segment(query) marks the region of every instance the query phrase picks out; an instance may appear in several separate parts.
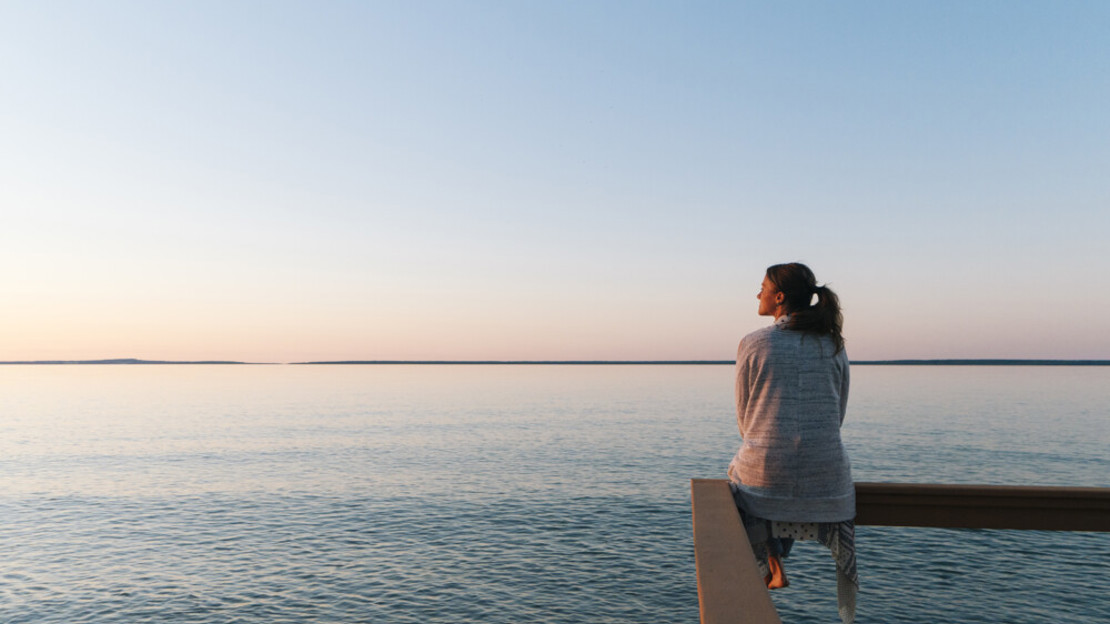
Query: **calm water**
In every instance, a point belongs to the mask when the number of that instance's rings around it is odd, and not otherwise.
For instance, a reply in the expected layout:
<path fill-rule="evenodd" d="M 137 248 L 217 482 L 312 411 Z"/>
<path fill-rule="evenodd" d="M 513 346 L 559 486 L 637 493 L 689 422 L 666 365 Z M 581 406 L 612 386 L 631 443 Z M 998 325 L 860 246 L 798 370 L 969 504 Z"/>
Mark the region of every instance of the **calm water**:
<path fill-rule="evenodd" d="M 731 369 L 726 366 L 70 366 L 0 367 L 0 622 L 66 623 L 539 622 L 698 622 L 688 491 L 690 477 L 720 477 L 739 442 L 731 402 Z M 857 480 L 1110 486 L 1110 367 L 856 367 L 845 435 Z M 912 529 L 861 527 L 858 531 L 861 580 L 860 623 L 1002 622 L 1110 623 L 1110 534 Z M 787 563 L 793 586 L 773 594 L 786 623 L 837 622 L 833 562 L 819 546 L 803 542 Z"/>

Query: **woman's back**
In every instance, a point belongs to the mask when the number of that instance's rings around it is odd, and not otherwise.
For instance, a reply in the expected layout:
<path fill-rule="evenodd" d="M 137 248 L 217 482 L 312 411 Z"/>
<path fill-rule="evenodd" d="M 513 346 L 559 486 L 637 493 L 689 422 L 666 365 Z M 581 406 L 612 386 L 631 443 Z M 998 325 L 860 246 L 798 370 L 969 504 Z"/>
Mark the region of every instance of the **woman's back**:
<path fill-rule="evenodd" d="M 837 348 L 831 337 L 787 329 L 784 321 L 747 335 L 740 343 L 737 358 L 736 395 L 738 425 L 744 442 L 729 467 L 729 478 L 743 490 L 748 513 L 765 519 L 804 522 L 837 522 L 854 517 L 854 491 L 849 462 L 841 441 L 839 429 L 845 414 L 849 381 L 849 367 L 845 351 Z"/>

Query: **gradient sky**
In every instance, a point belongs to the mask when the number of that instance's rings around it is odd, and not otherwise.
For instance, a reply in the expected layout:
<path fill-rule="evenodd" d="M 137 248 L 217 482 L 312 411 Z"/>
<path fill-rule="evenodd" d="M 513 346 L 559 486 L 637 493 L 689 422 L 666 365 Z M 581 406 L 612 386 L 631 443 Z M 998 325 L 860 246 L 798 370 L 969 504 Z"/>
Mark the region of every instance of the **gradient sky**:
<path fill-rule="evenodd" d="M 769 322 L 755 315 L 757 290 L 767 264 L 804 261 L 841 296 L 851 358 L 1110 358 L 1110 2 L 227 2 L 3 2 L 0 16 L 0 360 L 112 358 L 290 361 L 346 359 L 730 359 L 740 336 Z"/>

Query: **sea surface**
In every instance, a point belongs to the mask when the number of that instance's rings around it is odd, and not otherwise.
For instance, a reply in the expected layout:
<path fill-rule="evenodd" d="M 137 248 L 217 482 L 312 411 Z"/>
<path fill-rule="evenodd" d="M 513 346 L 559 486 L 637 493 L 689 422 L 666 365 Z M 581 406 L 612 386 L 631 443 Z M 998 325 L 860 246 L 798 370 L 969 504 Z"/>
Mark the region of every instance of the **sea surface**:
<path fill-rule="evenodd" d="M 0 366 L 0 623 L 185 623 L 697 623 L 698 617 L 688 479 L 721 476 L 738 443 L 730 366 L 494 365 L 388 366 Z M 1110 486 L 1110 367 L 856 366 L 844 436 L 858 481 Z M 861 586 L 859 623 L 1110 623 L 1110 534 L 858 527 L 857 534 Z M 786 565 L 793 585 L 772 595 L 787 624 L 837 622 L 833 562 L 821 546 L 800 542 Z"/>

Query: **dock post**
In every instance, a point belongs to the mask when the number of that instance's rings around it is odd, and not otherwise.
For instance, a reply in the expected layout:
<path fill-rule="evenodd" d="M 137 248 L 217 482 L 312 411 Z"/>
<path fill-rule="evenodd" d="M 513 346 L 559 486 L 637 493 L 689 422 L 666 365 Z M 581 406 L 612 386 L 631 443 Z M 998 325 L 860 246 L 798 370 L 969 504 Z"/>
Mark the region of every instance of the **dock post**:
<path fill-rule="evenodd" d="M 775 609 L 763 578 L 760 574 L 751 546 L 732 497 L 728 482 L 716 479 L 691 479 L 694 542 L 701 624 L 781 624 L 781 620 Z"/>

